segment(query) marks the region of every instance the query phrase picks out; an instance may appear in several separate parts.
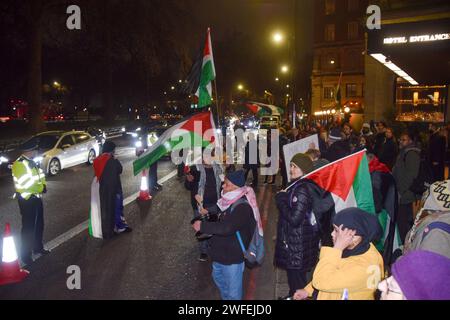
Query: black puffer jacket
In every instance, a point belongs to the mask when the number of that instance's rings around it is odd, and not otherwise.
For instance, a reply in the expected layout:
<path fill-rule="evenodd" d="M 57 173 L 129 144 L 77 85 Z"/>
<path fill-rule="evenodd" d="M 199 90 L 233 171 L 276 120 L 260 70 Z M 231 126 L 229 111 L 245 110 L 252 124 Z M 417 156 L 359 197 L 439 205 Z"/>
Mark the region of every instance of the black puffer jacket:
<path fill-rule="evenodd" d="M 311 270 L 317 262 L 319 251 L 319 235 L 318 228 L 312 208 L 313 204 L 309 191 L 308 184 L 312 183 L 306 180 L 302 180 L 288 190 L 288 192 L 281 192 L 277 194 L 276 199 L 277 206 L 279 210 L 279 215 L 275 253 L 275 265 L 280 268 L 287 269 L 295 269 L 305 271 Z"/>

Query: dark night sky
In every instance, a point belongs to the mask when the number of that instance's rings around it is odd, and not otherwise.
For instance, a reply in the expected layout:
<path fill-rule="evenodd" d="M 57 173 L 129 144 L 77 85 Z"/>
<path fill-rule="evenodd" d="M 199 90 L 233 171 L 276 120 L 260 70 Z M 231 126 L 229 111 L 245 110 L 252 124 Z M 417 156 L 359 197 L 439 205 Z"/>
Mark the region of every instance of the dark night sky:
<path fill-rule="evenodd" d="M 228 32 L 239 32 L 250 37 L 255 45 L 252 54 L 240 56 L 242 60 L 249 63 L 258 56 L 263 56 L 264 63 L 263 68 L 268 77 L 255 79 L 256 73 L 250 72 L 240 72 L 236 69 L 236 83 L 240 81 L 248 85 L 250 90 L 262 90 L 266 89 L 274 90 L 275 83 L 274 78 L 278 75 L 281 64 L 290 64 L 287 45 L 277 46 L 271 42 L 271 35 L 276 30 L 292 35 L 294 24 L 294 0 L 237 0 L 201 1 L 197 3 L 200 25 L 202 30 L 211 25 L 213 32 L 213 40 L 221 41 Z M 298 0 L 297 25 L 297 41 L 298 89 L 304 98 L 309 91 L 309 82 L 312 60 L 312 8 L 313 0 Z M 217 73 L 220 72 L 220 62 L 216 56 Z M 227 44 L 233 47 L 233 42 Z M 217 79 L 220 81 L 220 73 Z"/>

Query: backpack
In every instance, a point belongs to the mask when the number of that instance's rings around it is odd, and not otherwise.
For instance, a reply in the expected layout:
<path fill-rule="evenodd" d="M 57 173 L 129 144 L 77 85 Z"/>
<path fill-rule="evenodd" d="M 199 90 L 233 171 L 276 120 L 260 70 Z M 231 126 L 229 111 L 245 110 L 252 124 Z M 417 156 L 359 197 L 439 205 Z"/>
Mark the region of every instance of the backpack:
<path fill-rule="evenodd" d="M 423 250 L 432 251 L 448 257 L 450 258 L 450 212 L 446 213 L 443 213 L 437 216 L 428 216 L 418 224 L 415 230 L 411 230 L 407 235 L 407 239 L 411 237 L 411 232 L 414 232 L 412 240 L 405 244 L 405 253 L 415 250 Z M 437 232 L 432 232 L 435 230 L 440 230 Z"/>
<path fill-rule="evenodd" d="M 420 164 L 419 168 L 418 175 L 413 181 L 411 187 L 408 189 L 416 195 L 422 196 L 424 192 L 428 189 L 433 182 L 433 175 L 430 167 L 429 162 L 426 156 L 422 156 L 417 150 L 410 150 L 405 153 L 403 161 L 405 162 L 407 154 L 412 151 L 419 153 L 420 159 Z"/>
<path fill-rule="evenodd" d="M 243 252 L 244 257 L 246 266 L 250 269 L 254 268 L 254 267 L 262 265 L 264 257 L 264 238 L 259 234 L 258 225 L 256 224 L 254 232 L 248 247 L 246 250 L 242 238 L 239 231 L 235 232 L 240 245 Z M 243 203 L 247 203 L 247 199 L 242 198 L 237 201 L 231 206 L 231 212 L 238 205 Z"/>

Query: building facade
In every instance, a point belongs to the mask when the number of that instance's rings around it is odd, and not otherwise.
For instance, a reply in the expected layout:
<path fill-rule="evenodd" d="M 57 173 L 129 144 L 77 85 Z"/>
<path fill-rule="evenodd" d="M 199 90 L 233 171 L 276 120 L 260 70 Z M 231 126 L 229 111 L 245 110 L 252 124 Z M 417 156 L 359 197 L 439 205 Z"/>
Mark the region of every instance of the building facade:
<path fill-rule="evenodd" d="M 364 97 L 365 91 L 365 28 L 364 19 L 368 4 L 367 0 L 315 0 L 314 5 L 314 40 L 313 67 L 311 79 L 312 91 L 312 115 L 321 112 L 338 112 L 347 106 L 353 112 L 361 112 L 365 105 Z M 340 88 L 340 103 L 336 100 L 338 84 Z"/>
<path fill-rule="evenodd" d="M 448 1 L 433 0 L 423 1 L 413 1 L 391 0 L 388 7 L 379 1 L 382 11 L 381 29 L 367 32 L 367 54 L 365 58 L 366 89 L 365 96 L 365 120 L 382 120 L 415 123 L 441 123 L 450 121 L 449 93 L 450 73 L 450 7 Z"/>

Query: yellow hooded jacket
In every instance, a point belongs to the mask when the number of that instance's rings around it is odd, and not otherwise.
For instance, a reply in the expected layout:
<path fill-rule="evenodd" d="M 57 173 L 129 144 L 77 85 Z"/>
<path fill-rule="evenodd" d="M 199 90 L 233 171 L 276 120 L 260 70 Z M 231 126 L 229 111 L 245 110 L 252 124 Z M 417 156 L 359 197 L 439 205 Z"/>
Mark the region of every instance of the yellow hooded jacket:
<path fill-rule="evenodd" d="M 342 258 L 342 251 L 331 247 L 322 247 L 320 254 L 320 259 L 314 272 L 312 281 L 305 288 L 311 298 L 315 287 L 319 292 L 317 298 L 319 300 L 342 300 L 344 290 L 348 289 L 348 300 L 374 300 L 374 294 L 378 285 L 382 278 L 384 273 L 383 258 L 374 246 L 371 243 L 369 250 L 363 254 L 344 258 Z"/>

